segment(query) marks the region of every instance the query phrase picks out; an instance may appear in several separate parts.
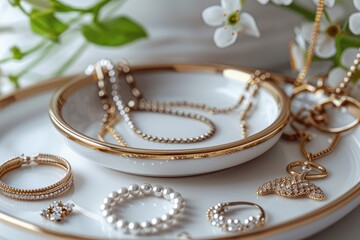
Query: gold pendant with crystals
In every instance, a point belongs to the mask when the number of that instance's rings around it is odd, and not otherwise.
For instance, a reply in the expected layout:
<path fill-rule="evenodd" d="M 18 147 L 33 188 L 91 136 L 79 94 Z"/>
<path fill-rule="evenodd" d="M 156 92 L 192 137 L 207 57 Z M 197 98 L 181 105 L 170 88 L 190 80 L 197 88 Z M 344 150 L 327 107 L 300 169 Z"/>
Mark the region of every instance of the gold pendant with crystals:
<path fill-rule="evenodd" d="M 290 176 L 278 178 L 267 182 L 258 187 L 257 192 L 258 195 L 263 195 L 276 194 L 288 198 L 303 198 L 307 197 L 314 200 L 320 201 L 325 199 L 325 195 L 321 188 L 317 186 L 311 182 L 305 179 L 305 178 L 309 171 L 309 169 L 303 169 L 302 173 L 298 176 Z"/>

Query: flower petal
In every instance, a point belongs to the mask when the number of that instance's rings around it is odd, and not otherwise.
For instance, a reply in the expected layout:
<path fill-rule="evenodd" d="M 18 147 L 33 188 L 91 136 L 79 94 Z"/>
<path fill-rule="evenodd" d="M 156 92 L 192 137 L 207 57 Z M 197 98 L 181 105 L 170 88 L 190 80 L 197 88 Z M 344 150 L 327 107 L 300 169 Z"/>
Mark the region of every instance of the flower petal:
<path fill-rule="evenodd" d="M 224 11 L 222 7 L 220 6 L 211 6 L 207 8 L 202 12 L 202 17 L 205 23 L 209 25 L 210 26 L 219 26 L 223 24 L 224 22 Z"/>
<path fill-rule="evenodd" d="M 225 13 L 229 14 L 233 13 L 237 11 L 241 11 L 242 7 L 241 5 L 241 1 L 239 0 L 221 0 L 221 5 L 225 12 Z"/>
<path fill-rule="evenodd" d="M 299 71 L 303 68 L 305 60 L 304 50 L 293 42 L 290 42 L 289 49 L 290 47 L 290 65 L 293 71 Z"/>
<path fill-rule="evenodd" d="M 360 86 L 358 82 L 357 84 L 356 84 L 352 86 L 351 95 L 353 97 L 359 101 L 360 101 Z"/>
<path fill-rule="evenodd" d="M 357 10 L 360 11 L 360 0 L 353 0 L 354 5 Z"/>
<path fill-rule="evenodd" d="M 292 0 L 272 0 L 272 2 L 278 5 L 283 5 L 288 6 L 289 5 L 294 1 Z"/>
<path fill-rule="evenodd" d="M 328 35 L 323 34 L 319 34 L 318 39 L 318 43 L 315 49 L 315 51 L 316 55 L 322 58 L 329 58 L 335 55 L 336 53 L 335 39 L 327 36 Z"/>
<path fill-rule="evenodd" d="M 353 65 L 354 60 L 356 56 L 359 51 L 358 48 L 354 48 L 354 47 L 352 48 L 348 48 L 343 51 L 341 56 L 340 61 L 342 65 L 348 68 Z"/>
<path fill-rule="evenodd" d="M 230 28 L 226 27 L 220 27 L 216 29 L 214 35 L 214 41 L 217 47 L 222 48 L 228 47 L 228 46 L 232 45 L 236 41 L 238 33 Z"/>
<path fill-rule="evenodd" d="M 353 13 L 349 18 L 349 28 L 353 34 L 354 33 L 355 35 L 359 35 L 360 33 L 360 12 L 356 13 Z"/>
<path fill-rule="evenodd" d="M 251 14 L 244 12 L 239 15 L 240 18 L 239 23 L 244 27 L 244 31 L 249 35 L 256 37 L 259 37 L 260 35 L 260 33 L 256 23 L 255 20 Z"/>
<path fill-rule="evenodd" d="M 310 42 L 311 37 L 312 33 L 313 24 L 311 23 L 305 23 L 301 25 L 301 31 L 304 37 L 307 42 Z"/>
<path fill-rule="evenodd" d="M 333 68 L 329 73 L 327 80 L 327 84 L 332 87 L 335 88 L 339 86 L 339 85 L 343 80 L 346 75 L 346 71 L 340 67 L 335 67 L 337 68 Z"/>
<path fill-rule="evenodd" d="M 303 33 L 299 27 L 295 27 L 294 29 L 295 35 L 295 41 L 298 46 L 299 47 L 303 50 L 305 51 L 306 49 L 306 43 Z"/>
<path fill-rule="evenodd" d="M 270 0 L 257 0 L 260 4 L 265 5 L 270 2 L 268 1 Z"/>

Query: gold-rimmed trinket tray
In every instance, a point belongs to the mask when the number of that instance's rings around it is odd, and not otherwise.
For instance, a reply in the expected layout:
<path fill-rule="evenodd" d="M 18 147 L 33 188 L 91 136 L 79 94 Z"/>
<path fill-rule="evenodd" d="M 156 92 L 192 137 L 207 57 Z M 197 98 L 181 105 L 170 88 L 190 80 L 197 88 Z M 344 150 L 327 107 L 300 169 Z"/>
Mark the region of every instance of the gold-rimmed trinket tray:
<path fill-rule="evenodd" d="M 97 96 L 97 88 L 93 77 L 85 77 L 69 83 L 57 91 L 50 102 L 50 117 L 57 130 L 68 139 L 71 147 L 76 151 L 96 164 L 129 173 L 151 176 L 181 176 L 201 174 L 228 168 L 241 164 L 257 157 L 271 148 L 278 140 L 289 116 L 289 106 L 288 99 L 279 87 L 270 80 L 264 81 L 256 99 L 255 107 L 248 120 L 249 136 L 243 139 L 239 122 L 241 110 L 228 114 L 213 115 L 192 109 L 179 108 L 184 111 L 200 113 L 212 120 L 216 126 L 216 132 L 213 137 L 203 142 L 187 144 L 170 144 L 151 142 L 145 140 L 134 134 L 122 121 L 115 127 L 130 147 L 119 146 L 109 135 L 104 143 L 97 138 L 103 113 L 101 102 Z M 217 107 L 228 107 L 235 103 L 242 92 L 245 84 L 251 76 L 252 71 L 243 69 L 220 65 L 175 64 L 171 65 L 145 66 L 134 67 L 132 71 L 138 87 L 147 99 L 166 101 L 184 101 L 202 103 Z M 166 136 L 177 138 L 196 136 L 204 132 L 205 126 L 196 121 L 159 114 L 138 112 L 132 115 L 136 122 L 145 131 L 155 135 Z M 129 90 L 123 88 L 124 94 Z"/>

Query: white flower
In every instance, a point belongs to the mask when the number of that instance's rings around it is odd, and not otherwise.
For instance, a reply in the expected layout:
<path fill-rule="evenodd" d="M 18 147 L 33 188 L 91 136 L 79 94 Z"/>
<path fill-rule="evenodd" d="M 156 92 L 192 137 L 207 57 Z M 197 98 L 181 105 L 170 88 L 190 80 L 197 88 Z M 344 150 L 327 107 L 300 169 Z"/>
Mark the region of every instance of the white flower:
<path fill-rule="evenodd" d="M 351 14 L 349 18 L 349 28 L 352 33 L 356 35 L 359 35 L 360 33 L 360 12 L 356 12 L 356 13 Z M 357 10 L 360 11 L 360 0 L 353 0 L 354 5 Z"/>
<path fill-rule="evenodd" d="M 236 41 L 238 34 L 242 31 L 252 36 L 259 37 L 260 35 L 258 28 L 254 19 L 250 14 L 245 12 L 241 12 L 241 4 L 240 0 L 221 0 L 221 6 L 211 6 L 205 9 L 202 14 L 203 19 L 205 23 L 209 25 L 214 27 L 223 26 L 216 29 L 214 35 L 214 41 L 218 48 L 224 48 L 232 45 Z"/>
<path fill-rule="evenodd" d="M 339 85 L 343 80 L 348 70 L 353 64 L 355 58 L 360 49 L 356 48 L 348 48 L 343 51 L 343 52 L 340 59 L 341 67 L 336 67 L 331 70 L 328 75 L 327 82 L 327 84 L 334 88 L 338 87 Z M 351 81 L 357 79 L 357 84 L 353 86 L 353 88 L 352 95 L 358 93 L 358 96 L 353 96 L 355 97 L 359 99 L 360 99 L 360 94 L 359 96 L 360 91 L 355 91 L 360 89 L 360 85 L 359 87 L 360 81 L 359 82 L 360 73 L 360 69 L 358 66 L 357 72 L 356 70 L 354 76 L 352 76 Z"/>
<path fill-rule="evenodd" d="M 335 0 L 324 0 L 324 5 L 327 7 L 332 8 L 335 4 Z M 313 2 L 317 5 L 319 1 L 320 0 L 313 0 Z"/>
<path fill-rule="evenodd" d="M 292 4 L 293 0 L 271 0 L 272 3 L 276 4 L 277 5 L 282 5 L 287 6 L 291 4 Z M 269 3 L 270 2 L 270 0 L 257 0 L 259 3 L 264 5 Z"/>
<path fill-rule="evenodd" d="M 336 54 L 335 37 L 342 31 L 338 23 L 331 23 L 336 21 L 331 21 L 331 22 L 326 19 L 323 19 L 320 25 L 320 26 L 317 43 L 315 49 L 315 53 L 318 57 L 326 59 L 332 57 Z M 313 24 L 311 23 L 304 25 L 303 31 L 305 35 L 306 41 L 310 42 L 312 31 Z"/>

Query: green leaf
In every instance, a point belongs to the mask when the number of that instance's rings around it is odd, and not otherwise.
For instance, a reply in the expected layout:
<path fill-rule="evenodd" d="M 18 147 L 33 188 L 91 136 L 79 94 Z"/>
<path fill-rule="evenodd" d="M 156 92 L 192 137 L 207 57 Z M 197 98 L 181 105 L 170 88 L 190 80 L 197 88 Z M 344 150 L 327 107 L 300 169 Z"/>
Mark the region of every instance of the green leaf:
<path fill-rule="evenodd" d="M 20 0 L 9 0 L 9 2 L 12 6 L 16 6 L 20 5 L 21 1 L 20 3 Z"/>
<path fill-rule="evenodd" d="M 53 11 L 44 11 L 33 9 L 30 14 L 30 22 L 32 31 L 36 33 L 52 40 L 53 41 L 58 41 L 59 36 L 69 27 L 67 25 L 56 18 Z"/>
<path fill-rule="evenodd" d="M 342 52 L 347 48 L 354 47 L 358 48 L 359 46 L 360 48 L 360 37 L 356 36 L 349 35 L 345 34 L 339 34 L 335 36 L 336 51 L 337 49 L 336 58 L 336 63 L 339 67 L 341 64 L 341 60 L 340 62 Z"/>
<path fill-rule="evenodd" d="M 281 7 L 290 9 L 291 10 L 301 15 L 306 19 L 309 21 L 314 21 L 315 17 L 315 13 L 314 13 L 310 10 L 303 6 L 295 3 L 294 1 L 293 3 L 287 6 L 285 6 L 281 5 Z"/>
<path fill-rule="evenodd" d="M 24 56 L 24 55 L 21 51 L 17 46 L 14 46 L 10 48 L 10 50 L 12 53 L 12 58 L 17 60 L 21 60 Z"/>
<path fill-rule="evenodd" d="M 19 77 L 15 75 L 9 75 L 8 77 L 10 81 L 14 84 L 17 89 L 20 88 L 19 81 Z"/>
<path fill-rule="evenodd" d="M 55 0 L 50 0 L 50 1 L 52 5 L 53 10 L 57 12 L 67 12 L 76 11 L 76 8 L 74 8 L 63 3 L 59 1 Z"/>
<path fill-rule="evenodd" d="M 89 24 L 82 26 L 82 33 L 87 40 L 98 45 L 107 46 L 120 46 L 132 42 L 141 38 L 146 38 L 147 34 L 143 27 L 137 23 L 133 20 L 127 17 L 118 17 L 113 19 L 109 19 L 99 22 Z"/>

